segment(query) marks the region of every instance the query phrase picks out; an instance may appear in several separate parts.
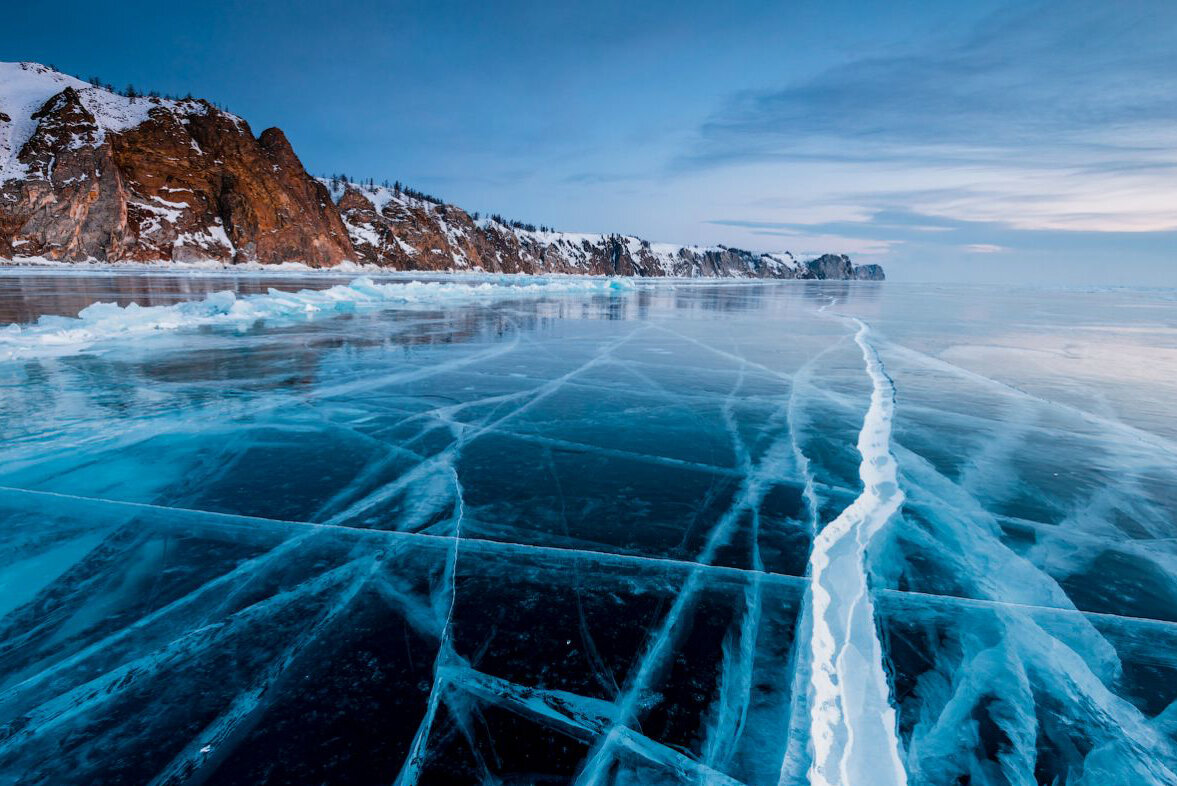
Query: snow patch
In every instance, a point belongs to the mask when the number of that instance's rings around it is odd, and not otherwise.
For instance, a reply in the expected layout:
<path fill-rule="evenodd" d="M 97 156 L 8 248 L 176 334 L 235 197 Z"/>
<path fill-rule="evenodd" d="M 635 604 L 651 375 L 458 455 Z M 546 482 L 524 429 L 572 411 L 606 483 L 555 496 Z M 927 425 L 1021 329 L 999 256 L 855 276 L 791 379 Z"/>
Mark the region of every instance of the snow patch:
<path fill-rule="evenodd" d="M 350 238 L 354 244 L 365 244 L 370 245 L 376 248 L 380 248 L 380 238 L 376 231 L 369 225 L 349 221 L 345 219 L 344 223 Z"/>

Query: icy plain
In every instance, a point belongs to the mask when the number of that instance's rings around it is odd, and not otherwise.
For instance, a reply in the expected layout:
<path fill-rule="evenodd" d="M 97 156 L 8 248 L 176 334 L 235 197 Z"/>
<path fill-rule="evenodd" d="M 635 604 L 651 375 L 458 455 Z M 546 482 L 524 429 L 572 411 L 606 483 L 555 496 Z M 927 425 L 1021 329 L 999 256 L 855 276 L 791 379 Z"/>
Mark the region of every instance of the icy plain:
<path fill-rule="evenodd" d="M 636 282 L 593 279 L 358 279 L 305 275 L 44 272 L 0 269 L 0 332 L 0 784 L 913 784 L 1177 784 L 1177 294 L 1171 291 L 1023 290 L 833 282 Z"/>

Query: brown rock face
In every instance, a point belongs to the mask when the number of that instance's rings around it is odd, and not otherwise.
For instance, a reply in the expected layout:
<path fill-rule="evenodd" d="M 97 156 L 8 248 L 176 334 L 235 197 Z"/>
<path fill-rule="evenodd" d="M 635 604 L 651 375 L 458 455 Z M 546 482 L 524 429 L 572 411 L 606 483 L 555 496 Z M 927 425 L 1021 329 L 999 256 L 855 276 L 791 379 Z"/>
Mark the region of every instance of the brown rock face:
<path fill-rule="evenodd" d="M 346 231 L 324 186 L 308 175 L 281 131 L 271 128 L 255 139 L 246 123 L 199 100 L 174 102 L 148 98 L 126 99 L 92 88 L 69 87 L 52 97 L 31 118 L 37 126 L 16 157 L 24 168 L 23 177 L 6 181 L 0 188 L 0 256 L 40 256 L 69 262 L 91 259 L 107 261 L 198 260 L 278 262 L 295 261 L 316 267 L 332 266 L 354 255 Z M 106 128 L 87 107 L 82 93 L 93 90 L 92 101 L 124 100 L 145 117 L 124 130 Z"/>
<path fill-rule="evenodd" d="M 0 195 L 0 254 L 11 254 L 17 247 L 22 254 L 44 256 L 57 259 L 118 258 L 121 252 L 126 224 L 126 195 L 121 177 L 111 158 L 109 146 L 98 143 L 102 136 L 93 116 L 82 104 L 76 90 L 67 88 L 43 105 L 31 118 L 38 121 L 36 132 L 20 150 L 17 159 L 24 166 L 28 176 L 22 181 L 6 183 Z"/>

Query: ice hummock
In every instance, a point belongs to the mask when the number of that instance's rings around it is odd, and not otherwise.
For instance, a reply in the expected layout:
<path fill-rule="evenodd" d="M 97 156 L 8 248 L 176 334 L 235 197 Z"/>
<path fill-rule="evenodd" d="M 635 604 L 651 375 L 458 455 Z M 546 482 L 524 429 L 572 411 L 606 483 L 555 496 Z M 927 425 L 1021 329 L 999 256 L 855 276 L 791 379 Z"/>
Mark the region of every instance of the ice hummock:
<path fill-rule="evenodd" d="M 0 361 L 76 353 L 110 340 L 149 337 L 158 332 L 217 325 L 248 327 L 259 321 L 275 324 L 330 315 L 424 303 L 456 303 L 489 298 L 596 292 L 622 292 L 633 288 L 633 283 L 620 279 L 587 279 L 583 280 L 540 278 L 524 281 L 509 277 L 478 283 L 423 281 L 377 283 L 368 277 L 359 277 L 344 285 L 288 292 L 272 288 L 265 294 L 238 296 L 230 289 L 213 293 L 200 300 L 169 305 L 141 306 L 136 303 L 121 306 L 112 302 L 97 302 L 85 308 L 76 317 L 44 316 L 32 325 L 11 324 L 0 330 Z"/>
<path fill-rule="evenodd" d="M 863 492 L 815 536 L 810 557 L 811 578 L 812 630 L 810 634 L 812 703 L 811 740 L 814 752 L 810 781 L 814 786 L 871 783 L 881 786 L 906 786 L 907 780 L 896 734 L 896 723 L 866 570 L 867 548 L 905 501 L 890 448 L 895 390 L 872 343 L 870 327 L 854 318 L 855 334 L 873 388 L 856 446 L 861 457 L 859 471 Z"/>

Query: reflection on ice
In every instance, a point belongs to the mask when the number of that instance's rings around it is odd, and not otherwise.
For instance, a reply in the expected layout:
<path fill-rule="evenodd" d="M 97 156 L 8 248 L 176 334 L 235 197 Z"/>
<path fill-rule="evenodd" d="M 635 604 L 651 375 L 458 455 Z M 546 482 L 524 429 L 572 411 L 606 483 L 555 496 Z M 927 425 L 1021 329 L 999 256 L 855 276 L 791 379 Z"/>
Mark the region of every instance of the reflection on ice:
<path fill-rule="evenodd" d="M 134 309 L 84 276 L 31 285 L 16 274 L 0 277 L 2 313 L 58 313 L 3 340 L 16 355 L 0 365 L 0 783 L 328 783 L 1165 784 L 1177 782 L 1177 450 L 1154 405 L 1167 382 L 1138 378 L 1130 396 L 1115 380 L 1044 370 L 1024 379 L 953 349 L 1019 330 L 1042 337 L 1052 324 L 1005 318 L 1024 311 L 1019 293 L 924 291 L 864 283 L 664 283 L 619 289 L 589 281 L 449 283 L 297 281 L 302 291 L 267 294 L 259 281 L 217 280 L 236 293 L 177 303 L 175 277 L 160 276 L 158 299 Z M 1045 293 L 1053 320 L 1074 312 L 1155 344 L 1164 307 L 1126 309 L 1108 293 Z M 81 300 L 121 302 L 71 319 L 58 306 Z M 68 351 L 44 352 L 45 338 L 82 330 Z"/>

